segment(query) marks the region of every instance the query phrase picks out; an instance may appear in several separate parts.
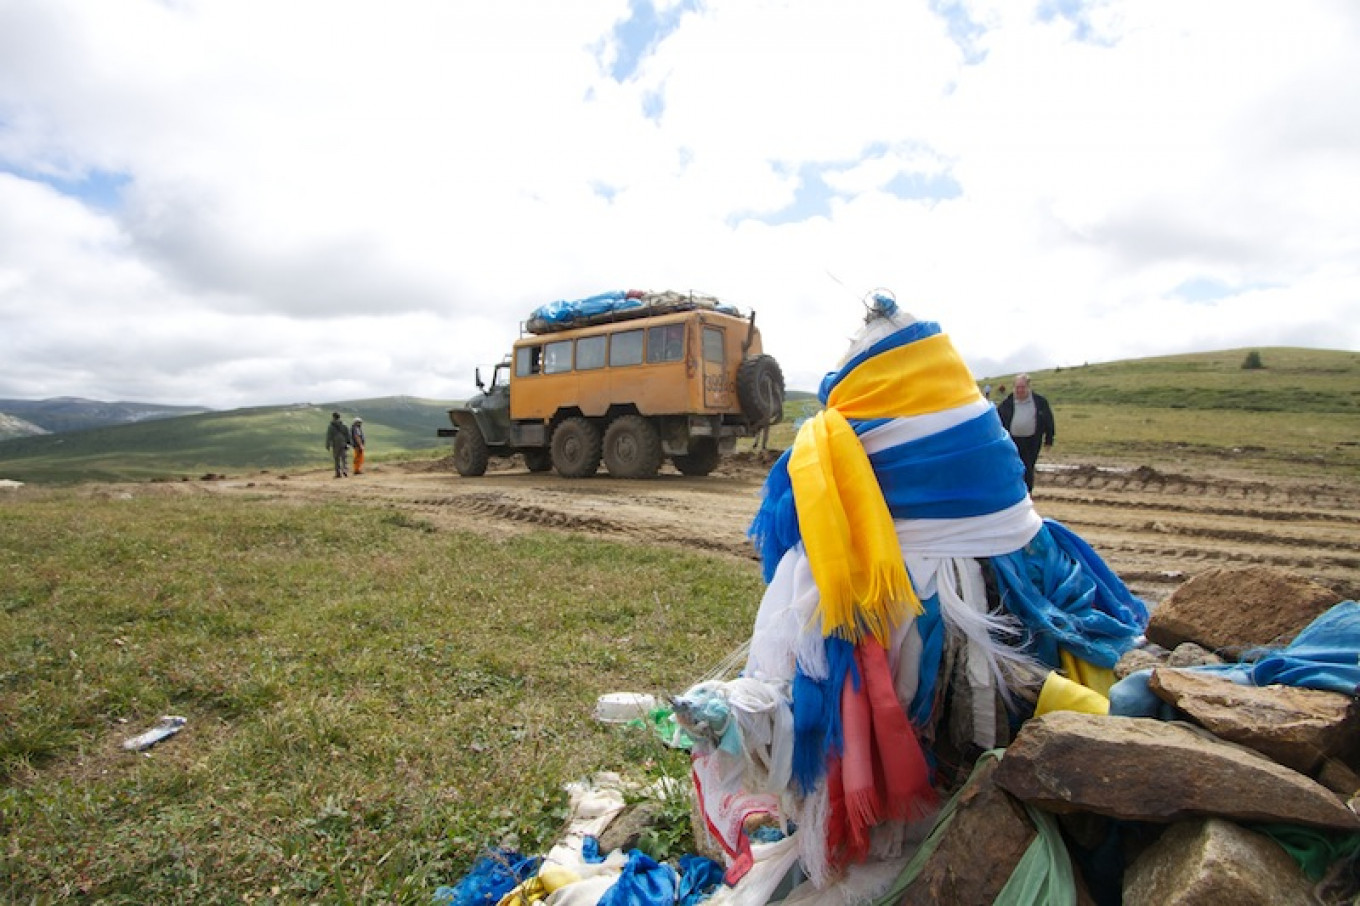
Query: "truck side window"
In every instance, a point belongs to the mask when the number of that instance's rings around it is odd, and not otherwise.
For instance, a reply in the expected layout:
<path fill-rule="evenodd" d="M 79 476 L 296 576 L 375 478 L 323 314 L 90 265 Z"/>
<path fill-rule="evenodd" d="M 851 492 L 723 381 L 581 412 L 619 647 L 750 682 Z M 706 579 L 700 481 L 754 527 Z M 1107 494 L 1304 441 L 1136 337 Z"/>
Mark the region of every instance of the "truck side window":
<path fill-rule="evenodd" d="M 590 370 L 602 368 L 605 363 L 607 340 L 605 335 L 585 337 L 576 340 L 576 369 L 581 370 Z"/>
<path fill-rule="evenodd" d="M 541 373 L 542 369 L 541 359 L 542 353 L 542 346 L 523 346 L 516 350 L 516 357 L 515 375 L 520 376 L 527 376 Z"/>
<path fill-rule="evenodd" d="M 568 372 L 572 367 L 572 341 L 565 340 L 546 344 L 544 348 L 544 366 L 543 370 L 545 374 L 554 374 Z"/>
<path fill-rule="evenodd" d="M 647 328 L 647 363 L 654 363 L 680 361 L 684 357 L 684 324 L 674 324 Z"/>
<path fill-rule="evenodd" d="M 639 329 L 619 332 L 612 335 L 610 341 L 609 364 L 613 366 L 636 365 L 642 363 L 643 339 L 643 331 Z"/>
<path fill-rule="evenodd" d="M 722 328 L 706 327 L 703 330 L 703 358 L 705 362 L 720 364 L 724 363 L 724 340 Z"/>

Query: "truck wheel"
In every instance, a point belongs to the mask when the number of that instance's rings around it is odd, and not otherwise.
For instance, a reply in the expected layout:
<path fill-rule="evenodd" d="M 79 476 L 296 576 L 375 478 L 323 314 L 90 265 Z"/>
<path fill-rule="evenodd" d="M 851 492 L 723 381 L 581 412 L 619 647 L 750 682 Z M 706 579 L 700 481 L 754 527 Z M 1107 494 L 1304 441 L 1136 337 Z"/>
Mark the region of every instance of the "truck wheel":
<path fill-rule="evenodd" d="M 717 466 L 719 459 L 719 451 L 717 443 L 713 438 L 702 437 L 692 440 L 688 454 L 672 455 L 672 462 L 678 471 L 687 476 L 701 477 L 710 474 Z"/>
<path fill-rule="evenodd" d="M 545 448 L 529 448 L 521 451 L 525 465 L 530 472 L 545 472 L 552 468 L 551 452 Z"/>
<path fill-rule="evenodd" d="M 559 424 L 552 434 L 551 443 L 551 459 L 553 466 L 563 478 L 583 478 L 595 474 L 601 461 L 601 439 L 598 429 L 583 417 L 571 417 Z"/>
<path fill-rule="evenodd" d="M 604 436 L 603 447 L 603 458 L 610 475 L 621 478 L 650 478 L 657 474 L 663 458 L 659 433 L 653 423 L 639 415 L 624 415 L 614 420 L 609 426 Z"/>
<path fill-rule="evenodd" d="M 785 389 L 782 371 L 777 361 L 770 355 L 757 355 L 743 361 L 737 370 L 736 385 L 739 406 L 750 427 L 756 430 L 780 422 L 783 416 Z"/>
<path fill-rule="evenodd" d="M 477 477 L 485 474 L 489 459 L 489 450 L 481 430 L 475 423 L 460 428 L 453 442 L 453 463 L 458 473 L 465 477 Z"/>

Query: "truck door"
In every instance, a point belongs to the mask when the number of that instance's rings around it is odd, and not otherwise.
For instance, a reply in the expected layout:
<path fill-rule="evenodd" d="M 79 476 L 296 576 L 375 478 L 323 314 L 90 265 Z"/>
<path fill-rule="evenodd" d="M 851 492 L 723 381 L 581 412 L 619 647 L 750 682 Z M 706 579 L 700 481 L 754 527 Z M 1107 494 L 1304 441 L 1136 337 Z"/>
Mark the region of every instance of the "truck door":
<path fill-rule="evenodd" d="M 732 406 L 735 387 L 729 387 L 725 359 L 725 340 L 723 328 L 704 324 L 702 328 L 702 366 L 704 394 L 704 407 L 710 409 L 726 409 Z"/>

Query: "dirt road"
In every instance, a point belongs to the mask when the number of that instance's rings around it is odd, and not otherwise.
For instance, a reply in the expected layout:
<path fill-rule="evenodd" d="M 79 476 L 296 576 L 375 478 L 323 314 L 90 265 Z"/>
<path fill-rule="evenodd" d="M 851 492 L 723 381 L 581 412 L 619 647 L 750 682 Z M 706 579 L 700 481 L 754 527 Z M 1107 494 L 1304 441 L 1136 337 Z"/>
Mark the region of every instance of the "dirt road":
<path fill-rule="evenodd" d="M 1323 582 L 1345 598 L 1360 598 L 1360 486 L 1355 482 L 1264 482 L 1245 478 L 1171 473 L 1148 467 L 1121 470 L 1080 463 L 1042 464 L 1034 500 L 1041 515 L 1061 521 L 1084 537 L 1139 596 L 1154 604 L 1187 579 L 1211 567 L 1271 566 Z M 268 473 L 193 483 L 207 493 L 235 493 L 321 500 L 342 497 L 400 509 L 439 527 L 476 531 L 496 538 L 540 528 L 714 552 L 754 562 L 756 557 L 745 532 L 759 503 L 760 487 L 773 456 L 739 453 L 707 478 L 688 478 L 667 468 L 656 480 L 614 480 L 603 473 L 589 480 L 565 480 L 552 473 L 531 474 L 516 463 L 473 480 L 457 476 L 447 462 L 372 465 L 363 475 L 335 481 L 328 470 L 284 475 Z"/>

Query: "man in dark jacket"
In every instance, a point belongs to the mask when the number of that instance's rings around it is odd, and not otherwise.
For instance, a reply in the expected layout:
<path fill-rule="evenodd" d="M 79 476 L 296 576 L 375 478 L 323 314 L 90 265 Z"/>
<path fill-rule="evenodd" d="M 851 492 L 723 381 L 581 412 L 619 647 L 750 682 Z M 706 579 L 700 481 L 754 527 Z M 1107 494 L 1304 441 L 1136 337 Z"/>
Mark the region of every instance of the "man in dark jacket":
<path fill-rule="evenodd" d="M 1005 398 L 997 409 L 1000 418 L 1016 446 L 1024 465 L 1024 478 L 1028 489 L 1032 492 L 1034 486 L 1035 470 L 1041 446 L 1052 446 L 1055 438 L 1055 420 L 1050 406 L 1046 398 L 1030 390 L 1030 380 L 1028 374 L 1021 374 L 1015 379 L 1013 393 Z"/>
<path fill-rule="evenodd" d="M 348 477 L 348 460 L 347 451 L 352 442 L 350 430 L 343 421 L 339 412 L 334 412 L 327 431 L 326 442 L 326 448 L 332 452 L 335 470 L 335 478 Z"/>

